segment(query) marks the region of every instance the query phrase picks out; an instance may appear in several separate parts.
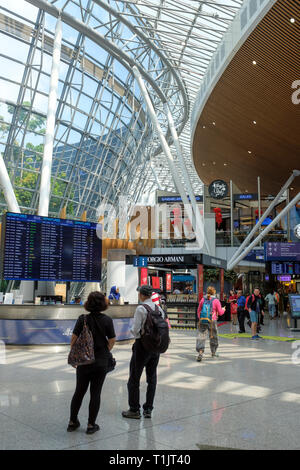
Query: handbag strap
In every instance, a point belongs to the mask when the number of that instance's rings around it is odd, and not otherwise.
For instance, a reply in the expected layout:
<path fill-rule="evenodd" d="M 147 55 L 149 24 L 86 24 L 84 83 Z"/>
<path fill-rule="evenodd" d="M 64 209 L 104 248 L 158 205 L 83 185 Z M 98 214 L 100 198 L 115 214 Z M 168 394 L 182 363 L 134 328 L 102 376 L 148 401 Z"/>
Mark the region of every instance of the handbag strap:
<path fill-rule="evenodd" d="M 99 332 L 100 330 L 100 332 L 105 339 L 107 344 L 108 342 L 107 338 L 104 332 L 100 326 L 99 326 L 97 321 L 95 318 L 93 322 L 96 326 L 96 329 L 97 327 Z"/>

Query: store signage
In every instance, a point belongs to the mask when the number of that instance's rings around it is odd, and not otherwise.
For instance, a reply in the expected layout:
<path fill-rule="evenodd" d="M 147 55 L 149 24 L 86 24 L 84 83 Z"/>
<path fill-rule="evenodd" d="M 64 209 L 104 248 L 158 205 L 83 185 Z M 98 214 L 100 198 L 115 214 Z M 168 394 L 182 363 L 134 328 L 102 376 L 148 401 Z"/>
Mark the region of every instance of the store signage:
<path fill-rule="evenodd" d="M 209 186 L 208 191 L 210 196 L 214 199 L 221 199 L 225 198 L 228 194 L 229 189 L 228 185 L 225 181 L 221 180 L 214 180 Z"/>
<path fill-rule="evenodd" d="M 286 275 L 284 276 L 277 276 L 278 281 L 283 282 L 291 282 L 291 277 L 290 275 Z"/>
<path fill-rule="evenodd" d="M 179 256 L 173 255 L 161 255 L 159 256 L 149 256 L 147 259 L 148 264 L 171 263 L 184 263 L 185 261 L 185 255 L 177 255 Z"/>
<path fill-rule="evenodd" d="M 234 197 L 234 201 L 252 200 L 258 200 L 258 194 L 256 193 L 247 193 L 243 194 L 235 194 Z"/>
<path fill-rule="evenodd" d="M 216 267 L 220 268 L 227 269 L 227 261 L 225 260 L 213 257 L 204 254 L 202 255 L 201 256 L 201 261 L 203 265 L 208 266 Z"/>
<path fill-rule="evenodd" d="M 147 256 L 143 257 L 144 256 L 135 256 L 133 259 L 133 266 L 138 267 L 147 267 Z"/>
<path fill-rule="evenodd" d="M 171 255 L 152 255 L 141 257 L 140 258 L 147 258 L 147 264 L 142 266 L 138 266 L 134 260 L 134 256 L 130 255 L 126 255 L 126 264 L 129 264 L 140 267 L 148 266 L 167 265 L 177 265 L 194 266 L 198 264 L 202 264 L 214 267 L 227 269 L 227 261 L 222 259 L 203 254 L 191 254 L 187 255 L 181 254 L 175 254 Z"/>

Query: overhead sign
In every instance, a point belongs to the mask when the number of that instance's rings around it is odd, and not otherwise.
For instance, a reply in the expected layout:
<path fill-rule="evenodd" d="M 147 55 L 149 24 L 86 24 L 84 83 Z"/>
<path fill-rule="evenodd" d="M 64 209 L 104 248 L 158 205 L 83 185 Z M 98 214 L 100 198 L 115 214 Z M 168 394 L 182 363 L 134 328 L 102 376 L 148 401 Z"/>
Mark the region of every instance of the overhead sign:
<path fill-rule="evenodd" d="M 169 203 L 182 202 L 182 200 L 181 196 L 177 196 L 158 196 L 158 203 Z M 195 198 L 197 202 L 203 202 L 203 196 L 201 195 L 195 195 Z M 190 200 L 190 198 L 191 197 L 187 196 L 188 200 Z"/>
<path fill-rule="evenodd" d="M 228 194 L 229 190 L 228 185 L 225 181 L 221 180 L 214 180 L 209 186 L 208 191 L 210 196 L 214 199 L 221 199 L 225 198 Z"/>
<path fill-rule="evenodd" d="M 265 243 L 265 261 L 300 261 L 300 242 L 286 243 L 274 242 L 269 243 Z"/>
<path fill-rule="evenodd" d="M 261 263 L 265 263 L 264 254 L 264 248 L 256 250 L 251 250 L 248 254 L 243 260 L 244 261 L 249 261 Z"/>
<path fill-rule="evenodd" d="M 256 193 L 247 193 L 243 194 L 235 194 L 234 197 L 234 201 L 237 201 L 258 200 L 258 194 Z"/>
<path fill-rule="evenodd" d="M 147 256 L 135 257 L 132 255 L 126 255 L 126 264 L 134 264 L 134 266 L 138 266 L 134 262 L 134 258 L 147 258 L 147 266 L 171 265 L 175 265 L 194 266 L 198 264 L 203 264 L 207 266 L 216 267 L 220 268 L 227 269 L 227 261 L 225 260 L 203 254 L 190 254 L 186 255 L 182 254 L 160 254 L 156 255 L 151 255 Z"/>

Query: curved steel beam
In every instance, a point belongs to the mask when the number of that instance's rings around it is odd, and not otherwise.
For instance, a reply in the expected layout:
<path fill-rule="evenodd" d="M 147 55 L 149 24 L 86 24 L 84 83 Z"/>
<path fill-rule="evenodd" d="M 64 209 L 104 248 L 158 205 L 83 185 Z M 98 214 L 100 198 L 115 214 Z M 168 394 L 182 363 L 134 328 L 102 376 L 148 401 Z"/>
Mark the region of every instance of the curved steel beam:
<path fill-rule="evenodd" d="M 95 4 L 99 5 L 105 10 L 111 14 L 127 27 L 135 34 L 154 51 L 167 66 L 167 67 L 174 77 L 183 96 L 184 102 L 184 109 L 185 113 L 183 121 L 186 122 L 188 118 L 189 106 L 188 98 L 187 97 L 186 88 L 183 81 L 177 73 L 169 60 L 161 51 L 157 46 L 150 41 L 148 37 L 135 26 L 131 22 L 125 18 L 117 11 L 109 5 L 101 0 L 93 0 Z"/>
<path fill-rule="evenodd" d="M 135 65 L 144 78 L 151 86 L 160 98 L 162 103 L 166 103 L 168 100 L 155 81 L 138 63 L 127 54 L 119 49 L 118 47 L 102 35 L 89 26 L 65 12 L 44 0 L 25 0 L 29 3 L 38 8 L 43 10 L 55 18 L 61 17 L 62 21 L 83 34 L 90 39 L 96 44 L 102 47 L 110 53 L 114 57 L 133 75 L 132 69 Z M 169 125 L 165 136 L 169 143 L 171 134 Z M 177 131 L 179 135 L 185 126 L 186 121 L 183 121 Z M 160 147 L 154 151 L 153 156 L 159 155 L 162 151 L 162 148 Z M 189 118 L 186 115 L 186 120 Z M 185 111 L 187 113 L 186 108 Z"/>

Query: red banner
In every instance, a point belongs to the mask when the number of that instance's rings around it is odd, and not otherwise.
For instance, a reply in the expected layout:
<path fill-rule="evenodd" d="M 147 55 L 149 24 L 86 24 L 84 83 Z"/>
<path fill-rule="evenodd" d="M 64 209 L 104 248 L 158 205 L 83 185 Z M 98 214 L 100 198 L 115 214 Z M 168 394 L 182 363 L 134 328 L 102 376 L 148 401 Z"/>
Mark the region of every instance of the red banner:
<path fill-rule="evenodd" d="M 145 285 L 149 284 L 148 283 L 148 269 L 146 268 L 140 268 L 140 286 Z"/>
<path fill-rule="evenodd" d="M 198 264 L 198 301 L 200 302 L 203 297 L 204 293 L 204 269 L 203 265 Z"/>
<path fill-rule="evenodd" d="M 168 292 L 172 292 L 172 274 L 170 273 L 166 273 L 166 291 Z"/>
<path fill-rule="evenodd" d="M 220 300 L 223 301 L 224 299 L 224 269 L 220 269 Z"/>
<path fill-rule="evenodd" d="M 160 279 L 159 277 L 153 276 L 152 279 L 152 287 L 155 289 L 160 289 Z"/>

